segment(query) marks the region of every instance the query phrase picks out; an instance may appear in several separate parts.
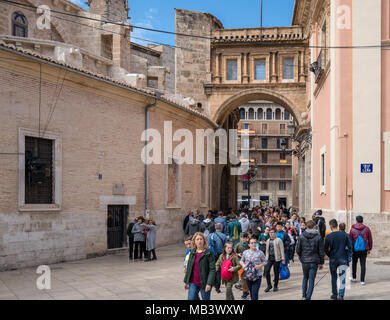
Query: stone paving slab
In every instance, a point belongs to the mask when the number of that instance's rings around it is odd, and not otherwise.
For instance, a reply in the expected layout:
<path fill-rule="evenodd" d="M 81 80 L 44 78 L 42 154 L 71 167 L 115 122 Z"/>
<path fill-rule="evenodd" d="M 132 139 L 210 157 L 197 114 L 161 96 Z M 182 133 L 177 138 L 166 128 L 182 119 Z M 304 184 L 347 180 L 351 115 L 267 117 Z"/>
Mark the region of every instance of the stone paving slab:
<path fill-rule="evenodd" d="M 91 259 L 50 265 L 51 269 L 51 290 L 37 290 L 36 281 L 40 275 L 36 273 L 36 268 L 28 268 L 11 271 L 0 272 L 0 300 L 88 300 L 184 300 L 188 297 L 183 285 L 183 264 L 184 248 L 182 243 L 157 249 L 158 260 L 150 262 L 136 261 L 129 262 L 127 253 L 119 253 Z M 350 288 L 346 293 L 345 300 L 369 300 L 373 299 L 384 300 L 390 300 L 390 258 L 384 259 L 374 259 L 368 258 L 366 285 L 362 286 L 359 282 L 351 284 Z M 300 300 L 302 275 L 300 262 L 291 263 L 291 278 L 280 282 L 278 292 L 263 293 L 267 283 L 263 277 L 260 293 L 260 300 Z M 328 263 L 326 263 L 324 269 L 318 272 L 316 280 L 317 284 L 313 296 L 313 300 L 328 300 L 331 294 L 331 287 Z M 212 300 L 225 300 L 225 289 L 222 285 L 222 293 L 212 292 Z M 234 288 L 235 299 L 240 300 L 241 292 Z M 389 262 L 388 266 L 384 264 L 379 265 L 378 262 Z"/>

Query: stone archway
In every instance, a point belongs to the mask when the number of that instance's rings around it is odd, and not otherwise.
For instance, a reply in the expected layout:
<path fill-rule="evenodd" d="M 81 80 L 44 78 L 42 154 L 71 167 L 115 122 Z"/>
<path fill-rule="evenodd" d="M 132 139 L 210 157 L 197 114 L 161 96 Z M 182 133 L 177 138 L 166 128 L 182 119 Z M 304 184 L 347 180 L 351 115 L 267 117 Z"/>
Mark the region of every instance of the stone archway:
<path fill-rule="evenodd" d="M 259 100 L 264 100 L 273 102 L 278 104 L 283 107 L 290 112 L 294 119 L 297 124 L 301 125 L 303 122 L 301 115 L 305 110 L 305 105 L 298 106 L 294 103 L 288 98 L 273 90 L 268 89 L 264 88 L 253 88 L 251 89 L 243 90 L 231 96 L 220 105 L 217 109 L 213 117 L 213 120 L 220 125 L 224 123 L 229 114 L 239 107 L 241 105 L 246 103 L 250 101 Z"/>

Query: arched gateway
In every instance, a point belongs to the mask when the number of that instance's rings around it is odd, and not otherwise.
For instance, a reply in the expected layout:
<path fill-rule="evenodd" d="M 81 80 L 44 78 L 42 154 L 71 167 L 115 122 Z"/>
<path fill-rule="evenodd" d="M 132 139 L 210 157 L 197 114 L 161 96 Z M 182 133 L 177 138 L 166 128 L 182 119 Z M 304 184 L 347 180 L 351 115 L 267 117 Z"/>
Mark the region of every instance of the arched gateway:
<path fill-rule="evenodd" d="M 302 28 L 298 26 L 267 28 L 224 29 L 222 23 L 215 17 L 208 13 L 180 9 L 176 9 L 175 15 L 176 27 L 176 62 L 175 66 L 176 82 L 176 92 L 184 97 L 191 97 L 196 101 L 196 105 L 222 128 L 227 129 L 235 129 L 240 119 L 239 106 L 252 101 L 269 101 L 281 106 L 291 114 L 298 129 L 307 126 L 306 119 L 302 119 L 302 115 L 306 110 L 310 90 L 308 78 L 310 59 L 310 50 Z M 211 172 L 212 190 L 210 205 L 214 210 L 223 207 L 235 208 L 237 204 L 237 177 L 227 176 L 226 170 L 230 171 L 230 166 L 216 165 Z M 251 110 L 249 117 L 251 120 L 258 111 Z M 226 195 L 226 185 L 230 186 L 229 191 Z M 195 37 L 181 36 L 188 33 Z M 225 183 L 228 177 L 230 183 Z"/>

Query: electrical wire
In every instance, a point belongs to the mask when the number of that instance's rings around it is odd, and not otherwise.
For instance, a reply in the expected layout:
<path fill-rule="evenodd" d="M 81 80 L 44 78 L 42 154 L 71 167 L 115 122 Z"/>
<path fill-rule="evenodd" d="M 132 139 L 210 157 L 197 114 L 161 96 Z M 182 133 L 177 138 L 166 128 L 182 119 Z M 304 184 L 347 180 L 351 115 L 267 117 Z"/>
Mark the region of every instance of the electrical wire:
<path fill-rule="evenodd" d="M 65 21 L 79 25 L 86 27 L 103 31 L 107 33 L 116 34 L 122 36 L 125 34 L 123 33 L 117 32 L 109 30 L 95 26 L 92 26 L 88 24 L 85 24 L 75 21 L 60 17 L 55 15 L 52 15 L 49 17 L 53 17 L 60 20 Z M 159 45 L 164 45 L 173 48 L 181 49 L 189 51 L 197 52 L 201 52 L 201 51 L 183 47 L 171 45 L 170 44 L 154 41 L 149 39 L 132 36 L 130 38 L 135 39 Z M 35 12 L 36 11 L 32 8 L 28 7 L 24 9 L 31 11 L 31 12 Z M 19 7 L 21 6 L 24 7 L 24 4 L 12 4 Z M 0 0 L 1 1 L 6 2 L 8 1 L 2 0 Z"/>
<path fill-rule="evenodd" d="M 319 46 L 307 45 L 285 44 L 272 44 L 272 47 L 280 47 L 278 46 L 287 47 L 305 48 L 318 49 L 365 49 L 386 48 L 390 49 L 390 45 L 372 45 L 338 46 Z M 181 36 L 185 37 L 189 37 L 205 39 L 214 41 L 218 41 L 219 39 L 212 37 L 174 32 L 159 29 L 149 28 L 134 25 L 130 25 L 131 27 L 148 31 L 161 33 Z M 129 24 L 122 23 L 113 21 L 105 20 L 82 16 L 70 13 L 63 12 L 56 10 L 50 9 L 50 12 L 56 13 L 73 17 L 110 24 L 118 25 L 120 26 L 129 27 Z M 8 0 L 0 0 L 0 2 L 9 3 L 7 4 L 18 6 L 37 9 L 38 7 L 31 5 L 16 2 Z M 261 44 L 264 45 L 269 46 L 269 44 Z M 225 38 L 220 40 L 225 41 Z M 169 47 L 171 45 L 165 44 Z M 260 39 L 260 43 L 262 42 Z"/>

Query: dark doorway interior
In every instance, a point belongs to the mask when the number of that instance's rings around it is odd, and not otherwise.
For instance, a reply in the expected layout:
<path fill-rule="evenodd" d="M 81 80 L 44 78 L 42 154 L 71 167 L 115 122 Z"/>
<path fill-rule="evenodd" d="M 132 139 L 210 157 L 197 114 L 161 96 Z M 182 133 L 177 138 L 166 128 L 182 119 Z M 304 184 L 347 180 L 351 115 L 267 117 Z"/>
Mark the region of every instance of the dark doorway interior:
<path fill-rule="evenodd" d="M 287 208 L 287 198 L 278 198 L 278 207 L 281 208 Z"/>
<path fill-rule="evenodd" d="M 126 230 L 127 220 L 129 208 L 127 205 L 108 205 L 107 224 L 107 248 L 112 249 L 121 248 L 126 246 Z"/>

